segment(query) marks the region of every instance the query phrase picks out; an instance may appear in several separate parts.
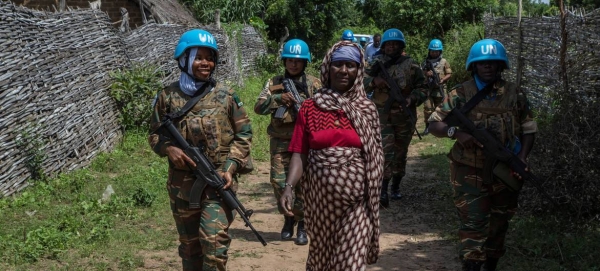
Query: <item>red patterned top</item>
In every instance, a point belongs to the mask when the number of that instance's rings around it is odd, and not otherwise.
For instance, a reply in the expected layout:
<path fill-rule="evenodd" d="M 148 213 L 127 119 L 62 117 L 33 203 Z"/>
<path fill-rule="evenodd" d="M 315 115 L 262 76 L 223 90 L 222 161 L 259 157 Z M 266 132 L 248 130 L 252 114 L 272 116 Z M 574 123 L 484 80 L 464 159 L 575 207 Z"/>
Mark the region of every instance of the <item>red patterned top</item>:
<path fill-rule="evenodd" d="M 308 99 L 303 102 L 297 118 L 293 135 L 288 151 L 297 153 L 308 154 L 308 149 L 321 149 L 338 146 L 341 147 L 349 147 L 362 148 L 362 144 L 359 137 L 347 116 L 343 110 L 331 111 L 324 111 L 318 108 L 312 99 Z"/>

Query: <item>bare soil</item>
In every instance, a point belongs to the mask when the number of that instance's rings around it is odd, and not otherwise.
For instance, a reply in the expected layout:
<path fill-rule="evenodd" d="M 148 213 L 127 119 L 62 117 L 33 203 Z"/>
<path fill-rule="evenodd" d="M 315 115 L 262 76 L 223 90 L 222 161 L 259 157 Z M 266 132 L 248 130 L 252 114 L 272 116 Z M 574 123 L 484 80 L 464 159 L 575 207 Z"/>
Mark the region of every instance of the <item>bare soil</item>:
<path fill-rule="evenodd" d="M 424 160 L 417 155 L 419 148 L 423 148 L 425 143 L 412 144 L 409 153 L 409 162 L 407 166 L 407 174 L 402 183 L 403 198 L 398 201 L 391 201 L 390 208 L 381 210 L 380 224 L 382 231 L 380 239 L 381 251 L 379 262 L 369 266 L 366 270 L 460 270 L 456 249 L 456 241 L 443 239 L 444 230 L 452 227 L 452 220 L 448 220 L 448 213 L 440 213 L 440 208 L 431 207 L 435 205 L 451 204 L 447 195 L 443 196 L 435 191 L 433 180 L 437 179 L 434 173 L 423 166 Z M 309 246 L 297 246 L 291 241 L 281 241 L 279 237 L 284 218 L 278 212 L 269 179 L 269 163 L 263 162 L 257 164 L 257 172 L 246 177 L 240 185 L 239 194 L 240 200 L 246 208 L 255 210 L 251 220 L 253 225 L 269 244 L 263 247 L 250 230 L 238 216 L 229 231 L 234 237 L 230 249 L 230 259 L 228 263 L 228 270 L 237 271 L 265 270 L 264 271 L 304 270 Z M 181 264 L 176 249 L 167 251 L 149 252 L 140 252 L 144 259 L 144 267 L 137 270 L 181 270 Z"/>

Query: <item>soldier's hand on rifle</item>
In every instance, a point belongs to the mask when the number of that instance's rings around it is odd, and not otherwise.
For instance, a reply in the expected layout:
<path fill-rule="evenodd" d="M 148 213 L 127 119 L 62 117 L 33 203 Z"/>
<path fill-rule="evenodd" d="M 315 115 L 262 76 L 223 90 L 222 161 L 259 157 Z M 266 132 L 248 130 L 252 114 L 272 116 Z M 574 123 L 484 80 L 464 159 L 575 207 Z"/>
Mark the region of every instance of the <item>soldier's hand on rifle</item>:
<path fill-rule="evenodd" d="M 428 77 L 432 77 L 433 75 L 433 71 L 429 70 L 425 72 L 425 75 Z"/>
<path fill-rule="evenodd" d="M 390 88 L 387 83 L 384 79 L 378 76 L 374 78 L 373 81 L 376 87 L 381 89 L 386 88 Z"/>
<path fill-rule="evenodd" d="M 520 155 L 518 155 L 518 158 L 527 166 L 524 170 L 528 172 L 529 170 L 527 159 L 523 157 Z M 518 172 L 512 171 L 512 172 L 513 175 L 516 179 L 521 180 L 523 179 L 524 178 L 517 173 Z"/>
<path fill-rule="evenodd" d="M 175 146 L 168 146 L 166 149 L 166 153 L 170 161 L 178 168 L 182 169 L 186 169 L 188 165 L 193 168 L 197 167 L 196 166 L 195 162 L 189 157 L 179 148 Z"/>
<path fill-rule="evenodd" d="M 281 96 L 282 103 L 287 106 L 289 107 L 294 105 L 297 101 L 294 98 L 292 93 L 290 92 L 286 92 L 288 93 L 283 93 Z"/>
<path fill-rule="evenodd" d="M 223 185 L 223 189 L 227 189 L 231 187 L 233 181 L 232 174 L 229 172 L 219 172 L 219 174 L 226 182 L 224 186 Z"/>
<path fill-rule="evenodd" d="M 458 130 L 457 130 L 455 134 L 455 137 L 458 142 L 465 148 L 471 148 L 478 147 L 483 148 L 483 145 L 472 136 L 469 134 L 465 132 Z"/>

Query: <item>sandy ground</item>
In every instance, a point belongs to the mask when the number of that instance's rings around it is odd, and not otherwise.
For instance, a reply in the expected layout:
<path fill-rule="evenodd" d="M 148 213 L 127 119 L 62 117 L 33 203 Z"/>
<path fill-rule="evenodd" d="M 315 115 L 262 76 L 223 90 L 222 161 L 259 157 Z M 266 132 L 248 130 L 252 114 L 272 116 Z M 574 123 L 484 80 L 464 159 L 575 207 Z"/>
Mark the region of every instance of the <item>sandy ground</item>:
<path fill-rule="evenodd" d="M 416 154 L 420 143 L 411 146 L 407 175 L 402 182 L 403 199 L 391 202 L 390 208 L 382 210 L 380 222 L 382 231 L 380 239 L 381 250 L 380 259 L 376 264 L 368 266 L 367 270 L 460 270 L 455 241 L 442 240 L 441 223 L 449 223 L 436 213 L 435 208 L 430 208 L 431 204 L 451 204 L 446 196 L 437 195 L 432 187 L 431 180 L 437 177 L 422 166 L 423 160 Z M 291 241 L 281 241 L 279 237 L 284 218 L 278 213 L 269 179 L 269 163 L 257 163 L 257 172 L 246 177 L 239 190 L 240 200 L 246 208 L 255 210 L 250 221 L 268 243 L 264 248 L 250 230 L 244 226 L 243 222 L 238 215 L 230 230 L 234 238 L 229 253 L 228 271 L 249 271 L 254 270 L 295 271 L 304 270 L 309 246 L 297 246 Z M 181 270 L 180 260 L 175 249 L 170 251 L 144 252 L 144 267 L 137 270 Z"/>

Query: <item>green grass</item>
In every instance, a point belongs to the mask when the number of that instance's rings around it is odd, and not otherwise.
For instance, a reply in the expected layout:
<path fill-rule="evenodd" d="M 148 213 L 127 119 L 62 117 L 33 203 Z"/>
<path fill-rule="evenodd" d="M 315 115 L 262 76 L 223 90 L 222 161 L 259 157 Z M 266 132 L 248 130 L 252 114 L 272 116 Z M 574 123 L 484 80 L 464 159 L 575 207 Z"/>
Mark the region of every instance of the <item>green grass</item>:
<path fill-rule="evenodd" d="M 129 131 L 114 151 L 99 155 L 88 168 L 75 171 L 37 182 L 19 194 L 0 200 L 0 270 L 136 270 L 143 266 L 141 251 L 170 251 L 176 253 L 178 243 L 165 187 L 167 164 L 165 158 L 160 158 L 149 149 L 145 132 Z M 517 214 L 511 223 L 507 239 L 508 252 L 500 262 L 501 270 L 575 270 L 598 271 L 600 256 L 600 226 L 597 222 L 568 220 L 569 214 L 564 214 L 560 217 Z M 423 140 L 413 139 L 412 146 L 420 146 L 418 152 L 428 170 L 436 172 L 436 182 L 429 188 L 431 192 L 440 195 L 440 201 L 432 201 L 431 207 L 443 218 L 435 226 L 443 230 L 442 237 L 457 243 L 456 231 L 457 219 L 452 205 L 446 154 L 453 141 L 426 136 Z M 237 90 L 251 118 L 254 132 L 253 155 L 257 160 L 268 161 L 268 136 L 265 131 L 270 117 L 255 115 L 252 108 L 269 75 L 247 79 L 244 89 Z M 116 191 L 109 202 L 98 201 L 109 184 Z M 257 258 L 261 255 L 251 252 L 235 256 Z"/>

